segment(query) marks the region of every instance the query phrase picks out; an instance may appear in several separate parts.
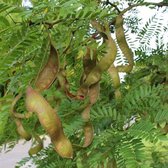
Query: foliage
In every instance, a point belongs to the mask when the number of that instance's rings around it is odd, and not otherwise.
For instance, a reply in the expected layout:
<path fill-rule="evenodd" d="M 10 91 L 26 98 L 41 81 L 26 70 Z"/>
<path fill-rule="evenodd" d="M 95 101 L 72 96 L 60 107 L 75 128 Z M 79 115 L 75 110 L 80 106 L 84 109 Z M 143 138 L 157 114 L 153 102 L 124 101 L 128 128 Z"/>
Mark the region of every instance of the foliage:
<path fill-rule="evenodd" d="M 128 6 L 129 12 L 128 17 L 124 15 L 125 31 L 128 29 L 136 38 L 140 46 L 137 50 L 128 33 L 126 38 L 134 53 L 134 57 L 135 65 L 133 70 L 125 75 L 125 79 L 119 87 L 122 95 L 121 99 L 117 99 L 115 94 L 117 89 L 114 82 L 107 71 L 102 73 L 100 84 L 100 94 L 96 103 L 92 104 L 90 115 L 90 121 L 93 125 L 94 129 L 94 139 L 91 145 L 85 148 L 82 145 L 84 141 L 83 128 L 85 124 L 85 120 L 81 117 L 81 113 L 86 107 L 89 98 L 82 100 L 71 99 L 59 88 L 59 84 L 57 78 L 48 90 L 41 93 L 48 101 L 53 108 L 57 111 L 63 126 L 64 132 L 71 142 L 74 150 L 74 159 L 69 159 L 61 158 L 54 150 L 51 144 L 35 155 L 25 158 L 18 163 L 16 167 L 22 167 L 26 162 L 30 161 L 38 167 L 51 168 L 59 167 L 80 168 L 84 167 L 95 168 L 104 167 L 111 168 L 134 168 L 167 167 L 168 163 L 166 153 L 167 153 L 168 113 L 168 49 L 164 37 L 168 30 L 162 21 L 164 19 L 154 14 L 149 20 L 144 27 L 140 27 L 139 23 L 141 19 L 134 15 L 138 11 L 130 9 L 137 6 L 145 6 L 159 10 L 163 14 L 167 13 L 167 0 L 157 4 L 149 3 L 139 0 L 132 1 L 128 0 L 115 2 L 86 0 L 59 0 L 43 1 L 32 0 L 33 8 L 23 8 L 20 1 L 1 0 L 0 5 L 0 119 L 0 145 L 9 144 L 7 150 L 11 150 L 20 138 L 16 130 L 17 129 L 11 111 L 11 105 L 15 96 L 23 92 L 23 97 L 18 101 L 16 107 L 19 114 L 26 114 L 25 100 L 25 91 L 28 85 L 35 87 L 34 83 L 43 66 L 46 64 L 49 53 L 49 47 L 50 39 L 56 48 L 59 54 L 60 62 L 60 68 L 65 69 L 67 80 L 70 87 L 69 91 L 75 95 L 80 87 L 81 77 L 84 71 L 83 66 L 83 57 L 85 56 L 88 46 L 91 50 L 90 54 L 92 59 L 94 55 L 94 49 L 97 49 L 98 60 L 100 62 L 106 52 L 105 42 L 103 44 L 103 35 L 100 40 L 97 36 L 104 34 L 98 31 L 89 23 L 94 20 L 99 21 L 102 26 L 107 22 L 113 37 L 115 30 L 113 23 L 120 12 L 124 11 L 123 7 Z M 37 133 L 41 135 L 46 133 L 38 122 L 38 117 L 34 114 L 30 118 L 22 120 L 23 126 L 28 132 Z M 127 64 L 127 60 L 123 56 L 123 54 L 117 45 L 118 50 L 116 61 L 119 64 Z M 156 48 L 149 48 L 151 37 L 155 37 Z"/>

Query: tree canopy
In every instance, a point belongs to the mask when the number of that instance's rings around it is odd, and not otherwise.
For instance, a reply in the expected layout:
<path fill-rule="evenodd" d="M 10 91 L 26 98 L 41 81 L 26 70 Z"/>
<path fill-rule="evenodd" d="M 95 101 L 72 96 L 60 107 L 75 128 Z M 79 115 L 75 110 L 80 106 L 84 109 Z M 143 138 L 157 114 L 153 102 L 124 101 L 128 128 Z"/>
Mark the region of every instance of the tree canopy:
<path fill-rule="evenodd" d="M 100 0 L 34 0 L 28 5 L 23 5 L 23 2 L 16 0 L 1 0 L 0 5 L 0 144 L 2 149 L 4 144 L 8 144 L 6 150 L 11 150 L 21 137 L 27 141 L 32 140 L 32 148 L 28 150 L 30 157 L 22 159 L 16 167 L 21 167 L 27 162 L 31 160 L 36 167 L 51 168 L 62 167 L 77 168 L 148 168 L 152 167 L 159 168 L 166 168 L 168 164 L 167 160 L 168 120 L 168 43 L 165 39 L 168 34 L 168 21 L 165 17 L 168 12 L 168 1 L 154 2 L 147 2 L 143 0 L 124 0 L 120 1 Z M 146 23 L 142 26 L 147 14 L 142 11 L 144 7 L 153 10 L 153 14 Z M 50 137 L 51 143 L 47 148 L 43 148 L 43 138 L 46 134 Z"/>

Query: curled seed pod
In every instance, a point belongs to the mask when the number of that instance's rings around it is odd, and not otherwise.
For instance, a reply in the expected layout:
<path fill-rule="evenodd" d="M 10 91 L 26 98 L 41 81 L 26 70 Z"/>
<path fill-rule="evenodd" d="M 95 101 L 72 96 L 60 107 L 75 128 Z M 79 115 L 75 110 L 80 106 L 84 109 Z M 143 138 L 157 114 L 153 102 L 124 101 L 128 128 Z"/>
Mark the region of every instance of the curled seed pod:
<path fill-rule="evenodd" d="M 84 126 L 84 143 L 83 147 L 87 147 L 88 146 L 92 143 L 94 135 L 94 131 L 93 126 L 91 122 L 89 122 L 90 118 L 90 112 L 91 108 L 93 105 L 94 104 L 95 104 L 99 96 L 100 88 L 100 87 L 99 83 L 97 83 L 95 84 L 90 87 L 88 92 L 89 100 L 90 101 L 88 105 L 84 110 L 82 113 L 82 117 L 86 123 Z"/>
<path fill-rule="evenodd" d="M 86 107 L 82 113 L 82 117 L 85 122 L 86 122 L 84 126 L 84 142 L 83 147 L 87 147 L 88 146 L 92 143 L 94 135 L 94 130 L 92 125 L 90 121 L 89 123 L 90 117 L 90 110 L 93 104 L 96 103 L 97 99 L 98 99 L 100 87 L 99 86 L 99 82 L 96 83 L 89 87 L 87 95 L 89 98 L 89 103 Z M 91 59 L 90 54 L 91 53 L 90 48 L 87 48 L 87 51 L 85 57 L 83 59 L 83 68 L 84 70 L 81 81 L 81 85 L 84 82 L 88 75 L 96 65 L 96 50 L 93 51 L 93 59 Z M 79 95 L 80 91 L 80 88 L 77 95 Z"/>
<path fill-rule="evenodd" d="M 20 94 L 17 95 L 14 99 L 12 103 L 11 109 L 11 113 L 14 118 L 15 123 L 17 127 L 17 131 L 18 133 L 21 137 L 22 138 L 28 141 L 31 139 L 31 134 L 28 133 L 24 128 L 22 124 L 22 123 L 21 119 L 20 119 L 16 117 L 17 115 L 15 117 L 15 114 L 19 114 L 20 113 L 16 113 L 15 106 L 17 102 L 22 96 L 21 92 Z"/>
<path fill-rule="evenodd" d="M 112 80 L 114 89 L 115 89 L 115 97 L 116 99 L 120 99 L 121 97 L 121 93 L 119 89 L 120 85 L 120 79 L 119 75 L 118 70 L 114 65 L 113 63 L 110 68 L 108 70 L 110 76 Z"/>
<path fill-rule="evenodd" d="M 131 72 L 132 69 L 134 64 L 133 56 L 133 52 L 132 51 L 129 47 L 126 40 L 123 26 L 123 19 L 122 15 L 118 15 L 116 18 L 115 26 L 116 32 L 116 36 L 117 42 L 119 46 L 119 47 L 124 55 L 128 61 L 129 65 L 117 66 L 118 71 L 121 72 Z"/>
<path fill-rule="evenodd" d="M 16 113 L 12 114 L 14 115 L 14 117 L 22 119 L 27 119 L 31 117 L 33 113 L 32 112 L 28 112 L 25 114 Z"/>
<path fill-rule="evenodd" d="M 109 30 L 106 30 L 105 35 L 106 33 L 107 39 L 105 39 L 106 45 L 106 54 L 104 56 L 97 64 L 88 75 L 86 78 L 85 82 L 82 84 L 80 90 L 81 88 L 81 94 L 83 91 L 83 96 L 86 96 L 88 88 L 92 85 L 100 81 L 102 73 L 105 71 L 107 71 L 111 65 L 114 61 L 116 57 L 117 53 L 117 48 L 115 42 L 111 36 L 111 34 Z"/>
<path fill-rule="evenodd" d="M 21 119 L 19 119 L 15 118 L 14 120 L 17 127 L 17 131 L 18 133 L 21 137 L 22 138 L 26 140 L 27 141 L 29 141 L 31 138 L 31 134 L 28 133 L 24 128 L 22 124 Z"/>
<path fill-rule="evenodd" d="M 56 112 L 49 104 L 38 92 L 34 90 L 30 87 L 28 87 L 26 93 L 26 106 L 28 110 L 36 113 L 38 117 L 41 124 L 46 131 L 49 135 L 54 145 L 55 149 L 60 156 L 63 157 L 68 158 L 72 158 L 73 156 L 73 151 L 71 143 L 67 137 L 64 134 L 61 122 Z"/>
<path fill-rule="evenodd" d="M 84 131 L 84 142 L 83 147 L 87 147 L 92 143 L 94 135 L 94 130 L 93 126 L 91 122 L 89 122 L 90 118 L 90 111 L 92 106 L 93 105 L 89 104 L 88 105 L 84 110 L 82 113 L 82 117 L 85 122 L 83 129 Z"/>
<path fill-rule="evenodd" d="M 48 60 L 45 66 L 44 67 L 40 72 L 36 80 L 35 85 L 36 86 L 38 90 L 42 91 L 49 88 L 56 78 L 57 72 L 58 74 L 59 64 L 59 59 L 57 51 L 51 43 L 50 46 L 50 52 Z"/>
<path fill-rule="evenodd" d="M 96 65 L 96 62 L 97 54 L 96 50 L 93 50 L 93 57 L 91 60 L 91 50 L 88 46 L 86 52 L 86 53 L 84 57 L 83 58 L 83 67 L 84 71 L 80 81 L 81 86 L 82 86 L 90 72 L 91 72 Z M 86 94 L 87 94 L 88 90 L 88 88 L 84 87 L 80 87 L 77 93 L 77 99 L 84 99 Z"/>
<path fill-rule="evenodd" d="M 35 133 L 34 137 L 38 144 L 35 146 L 31 148 L 30 147 L 29 154 L 31 156 L 33 155 L 36 154 L 43 149 L 43 142 L 41 138 L 36 134 Z"/>
<path fill-rule="evenodd" d="M 84 135 L 85 139 L 84 137 L 84 142 L 83 147 L 87 147 L 92 143 L 94 136 L 94 130 L 93 126 L 91 122 L 89 122 L 85 124 L 84 129 Z"/>
<path fill-rule="evenodd" d="M 64 69 L 60 69 L 57 75 L 57 77 L 61 90 L 63 90 L 63 91 L 67 97 L 71 98 L 75 98 L 76 96 L 69 92 L 71 91 L 69 91 L 70 87 L 68 81 L 66 77 L 65 70 Z"/>
<path fill-rule="evenodd" d="M 90 118 L 90 112 L 92 105 L 89 103 L 83 111 L 81 115 L 82 115 L 83 120 L 86 122 L 88 122 Z"/>

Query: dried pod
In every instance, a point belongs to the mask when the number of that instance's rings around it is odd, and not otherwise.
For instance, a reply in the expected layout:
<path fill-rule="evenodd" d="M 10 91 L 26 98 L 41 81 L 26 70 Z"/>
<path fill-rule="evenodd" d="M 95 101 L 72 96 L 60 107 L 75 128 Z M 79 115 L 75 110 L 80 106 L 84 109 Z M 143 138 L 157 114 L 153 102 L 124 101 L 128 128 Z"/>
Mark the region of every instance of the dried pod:
<path fill-rule="evenodd" d="M 82 119 L 86 122 L 88 122 L 90 118 L 90 112 L 92 105 L 89 103 L 85 108 L 82 113 L 81 116 L 82 114 Z"/>
<path fill-rule="evenodd" d="M 76 96 L 78 100 L 79 99 L 84 99 L 88 92 L 88 88 L 86 87 L 82 87 L 82 86 L 84 83 L 86 79 L 89 74 L 93 69 L 96 66 L 96 62 L 97 54 L 96 50 L 93 50 L 93 57 L 91 60 L 91 50 L 88 46 L 86 52 L 86 53 L 84 57 L 83 58 L 83 67 L 84 71 L 80 81 L 81 86 L 78 91 Z"/>
<path fill-rule="evenodd" d="M 82 117 L 86 123 L 84 126 L 84 143 L 83 147 L 87 147 L 88 146 L 92 143 L 94 135 L 94 131 L 93 126 L 91 123 L 90 121 L 89 123 L 90 117 L 90 112 L 91 108 L 93 105 L 94 104 L 95 104 L 99 96 L 100 88 L 100 87 L 99 83 L 97 83 L 93 85 L 89 88 L 88 94 L 89 98 L 89 103 L 87 107 L 86 107 L 82 113 Z"/>
<path fill-rule="evenodd" d="M 73 156 L 73 151 L 71 143 L 67 137 L 64 134 L 61 122 L 56 112 L 49 104 L 38 92 L 34 90 L 30 87 L 28 87 L 26 93 L 26 106 L 28 110 L 36 113 L 38 117 L 41 124 L 46 131 L 49 135 L 55 147 L 55 149 L 60 156 L 63 157 L 68 158 L 72 158 Z"/>
<path fill-rule="evenodd" d="M 38 90 L 42 91 L 49 88 L 56 78 L 57 72 L 58 74 L 59 66 L 59 59 L 57 51 L 51 43 L 50 46 L 50 52 L 48 60 L 45 66 L 44 67 L 40 72 L 36 80 L 35 85 L 36 86 Z"/>
<path fill-rule="evenodd" d="M 121 50 L 123 54 L 126 58 L 127 59 L 129 64 L 127 65 L 117 66 L 118 71 L 121 72 L 131 72 L 131 71 L 133 68 L 134 63 L 133 54 L 132 50 L 130 49 L 127 43 L 125 36 L 123 25 L 123 19 L 122 15 L 118 15 L 116 18 L 115 26 L 116 32 L 116 37 L 118 45 Z"/>
<path fill-rule="evenodd" d="M 12 103 L 11 109 L 11 113 L 14 118 L 15 123 L 17 127 L 17 131 L 18 133 L 21 137 L 22 138 L 28 141 L 31 139 L 31 134 L 26 131 L 23 126 L 22 123 L 21 119 L 16 117 L 17 115 L 15 117 L 15 114 L 19 114 L 20 113 L 16 113 L 15 106 L 17 102 L 22 96 L 22 94 L 21 93 L 17 95 L 14 99 Z"/>
<path fill-rule="evenodd" d="M 89 90 L 88 94 L 90 101 L 91 105 L 95 104 L 96 103 L 99 96 L 100 89 L 100 85 L 101 84 L 97 83 L 93 85 L 89 88 Z"/>
<path fill-rule="evenodd" d="M 34 137 L 38 144 L 35 146 L 31 148 L 30 147 L 29 154 L 31 156 L 33 155 L 36 154 L 43 149 L 43 142 L 41 138 L 37 135 L 35 133 Z"/>
<path fill-rule="evenodd" d="M 93 104 L 96 103 L 97 100 L 99 96 L 99 92 L 100 88 L 99 86 L 99 82 L 96 83 L 91 86 L 90 86 L 88 90 L 87 95 L 89 98 L 89 103 L 84 110 L 81 115 L 82 115 L 83 120 L 85 121 L 84 130 L 84 142 L 83 147 L 87 147 L 88 146 L 92 143 L 94 135 L 94 130 L 92 125 L 90 121 L 90 111 Z M 96 50 L 94 50 L 93 55 L 93 59 L 91 59 L 90 54 L 90 48 L 87 48 L 87 51 L 85 57 L 83 59 L 83 66 L 84 70 L 81 81 L 81 85 L 83 83 L 89 74 L 93 69 L 96 65 Z M 81 87 L 78 91 L 77 95 L 81 95 Z"/>
<path fill-rule="evenodd" d="M 84 83 L 82 84 L 80 88 L 82 94 L 82 92 L 84 92 L 83 94 L 86 94 L 82 96 L 86 96 L 87 92 L 87 89 L 92 85 L 100 81 L 102 73 L 105 71 L 107 71 L 111 65 L 114 61 L 116 57 L 117 53 L 117 49 L 116 44 L 112 37 L 111 38 L 111 34 L 109 30 L 106 30 L 105 35 L 106 33 L 107 38 L 105 39 L 106 45 L 106 54 L 104 56 L 90 72 L 87 76 Z"/>
<path fill-rule="evenodd" d="M 14 120 L 16 124 L 17 128 L 17 131 L 18 133 L 21 137 L 22 138 L 28 141 L 30 140 L 32 136 L 30 136 L 32 135 L 28 133 L 24 128 L 22 124 L 21 119 L 19 119 L 15 118 Z"/>
<path fill-rule="evenodd" d="M 85 122 L 83 129 L 84 131 L 84 142 L 83 147 L 87 147 L 92 143 L 94 135 L 94 130 L 92 124 L 89 122 L 90 118 L 90 110 L 92 106 L 90 103 L 86 106 L 86 107 L 82 113 L 82 117 Z"/>
<path fill-rule="evenodd" d="M 84 142 L 83 147 L 87 147 L 92 143 L 94 136 L 94 130 L 93 126 L 91 122 L 89 122 L 85 124 L 84 129 Z"/>
<path fill-rule="evenodd" d="M 65 136 L 63 132 L 62 131 L 58 137 L 55 136 L 54 138 L 51 138 L 51 140 L 54 146 L 54 148 L 58 154 L 64 158 L 71 158 L 72 160 L 73 156 L 73 152 L 72 145 L 68 138 Z"/>

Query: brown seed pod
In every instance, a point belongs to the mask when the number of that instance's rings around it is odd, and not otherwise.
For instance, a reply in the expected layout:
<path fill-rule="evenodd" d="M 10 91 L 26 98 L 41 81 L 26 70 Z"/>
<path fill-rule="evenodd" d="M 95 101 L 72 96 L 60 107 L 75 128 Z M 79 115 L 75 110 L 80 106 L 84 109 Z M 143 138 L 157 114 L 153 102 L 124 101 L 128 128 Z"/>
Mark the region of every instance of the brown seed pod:
<path fill-rule="evenodd" d="M 85 82 L 80 86 L 81 94 L 83 91 L 83 96 L 85 97 L 87 93 L 89 87 L 94 84 L 100 81 L 102 73 L 105 71 L 107 71 L 111 65 L 114 61 L 116 57 L 117 53 L 117 48 L 115 42 L 111 36 L 111 34 L 109 28 L 106 28 L 106 31 L 104 33 L 106 34 L 107 38 L 105 39 L 106 47 L 106 52 L 104 56 L 90 72 L 87 76 Z M 97 28 L 98 30 L 100 29 L 98 28 Z"/>
<path fill-rule="evenodd" d="M 64 134 L 61 122 L 56 112 L 49 104 L 38 92 L 34 90 L 30 87 L 28 87 L 26 93 L 26 106 L 28 110 L 36 113 L 42 126 L 46 131 L 49 135 L 54 145 L 55 149 L 60 156 L 66 158 L 72 158 L 73 156 L 73 151 L 71 143 L 68 138 Z"/>
<path fill-rule="evenodd" d="M 117 66 L 118 71 L 121 72 L 131 72 L 131 71 L 133 68 L 134 64 L 133 53 L 131 49 L 130 49 L 126 40 L 123 26 L 123 19 L 122 15 L 118 15 L 116 18 L 115 26 L 116 32 L 116 37 L 118 45 L 121 50 L 123 54 L 126 58 L 127 59 L 129 64 L 127 65 Z"/>
<path fill-rule="evenodd" d="M 89 96 L 90 101 L 91 105 L 95 104 L 96 103 L 98 98 L 99 98 L 100 86 L 100 85 L 101 84 L 97 83 L 95 84 L 89 88 L 88 96 Z"/>
<path fill-rule="evenodd" d="M 91 86 L 90 86 L 88 90 L 87 95 L 89 98 L 89 103 L 84 110 L 81 115 L 82 115 L 83 120 L 85 121 L 84 130 L 84 142 L 83 147 L 87 147 L 92 143 L 94 135 L 94 131 L 93 126 L 89 120 L 90 120 L 90 110 L 93 104 L 95 104 L 99 96 L 99 92 L 100 88 L 99 86 L 99 82 L 96 83 Z M 93 58 L 91 59 L 90 55 L 91 51 L 90 48 L 87 48 L 87 51 L 85 57 L 83 59 L 83 67 L 84 71 L 80 83 L 81 81 L 81 84 L 85 82 L 85 78 L 86 79 L 88 75 L 96 65 L 96 59 L 97 53 L 96 55 L 96 50 L 93 51 Z M 77 95 L 80 95 L 81 90 L 79 88 Z"/>
<path fill-rule="evenodd" d="M 88 120 L 90 120 L 90 112 L 91 108 L 96 102 L 99 96 L 100 88 L 100 87 L 99 83 L 97 83 L 95 84 L 90 87 L 88 92 L 89 102 L 88 106 L 86 107 L 82 113 L 82 117 L 86 123 L 84 126 L 84 143 L 83 147 L 87 147 L 88 146 L 92 143 L 94 135 L 94 129 L 92 123 Z"/>
<path fill-rule="evenodd" d="M 11 109 L 11 113 L 14 118 L 15 123 L 17 127 L 17 131 L 18 133 L 21 137 L 22 138 L 28 141 L 31 139 L 31 134 L 30 134 L 24 129 L 21 119 L 20 119 L 16 117 L 17 115 L 15 117 L 15 114 L 19 114 L 20 113 L 16 113 L 15 106 L 17 102 L 22 96 L 21 92 L 20 94 L 17 95 L 14 99 L 12 103 Z"/>
<path fill-rule="evenodd" d="M 83 147 L 87 147 L 92 143 L 94 136 L 94 130 L 93 126 L 91 122 L 87 122 L 84 127 L 84 142 Z"/>
<path fill-rule="evenodd" d="M 22 138 L 26 140 L 27 141 L 29 141 L 31 138 L 31 134 L 28 133 L 24 128 L 22 124 L 21 119 L 15 118 L 14 120 L 17 127 L 17 131 L 18 133 L 21 137 Z"/>
<path fill-rule="evenodd" d="M 34 134 L 34 137 L 38 144 L 35 146 L 29 149 L 29 155 L 31 156 L 35 154 L 36 154 L 43 149 L 43 142 L 41 138 L 36 134 Z"/>
<path fill-rule="evenodd" d="M 96 65 L 97 54 L 96 50 L 93 50 L 93 57 L 91 60 L 91 50 L 88 46 L 86 52 L 86 53 L 84 57 L 83 58 L 83 67 L 84 71 L 81 77 L 81 78 L 80 82 L 81 86 L 79 89 L 77 93 L 77 99 L 84 99 L 88 92 L 88 88 L 84 87 L 82 87 L 82 86 L 84 83 L 86 79 L 89 74 L 93 69 Z"/>
<path fill-rule="evenodd" d="M 37 89 L 37 90 L 42 91 L 49 88 L 56 78 L 57 72 L 58 74 L 59 66 L 59 57 L 57 51 L 51 43 L 50 46 L 50 52 L 48 60 L 46 64 L 42 70 L 40 72 L 36 80 L 35 85 Z"/>
<path fill-rule="evenodd" d="M 83 129 L 84 131 L 84 140 L 83 147 L 87 147 L 92 143 L 94 135 L 94 131 L 93 126 L 91 123 L 90 121 L 89 123 L 90 117 L 90 112 L 92 105 L 90 104 L 89 103 L 82 113 L 82 117 L 85 122 Z"/>

